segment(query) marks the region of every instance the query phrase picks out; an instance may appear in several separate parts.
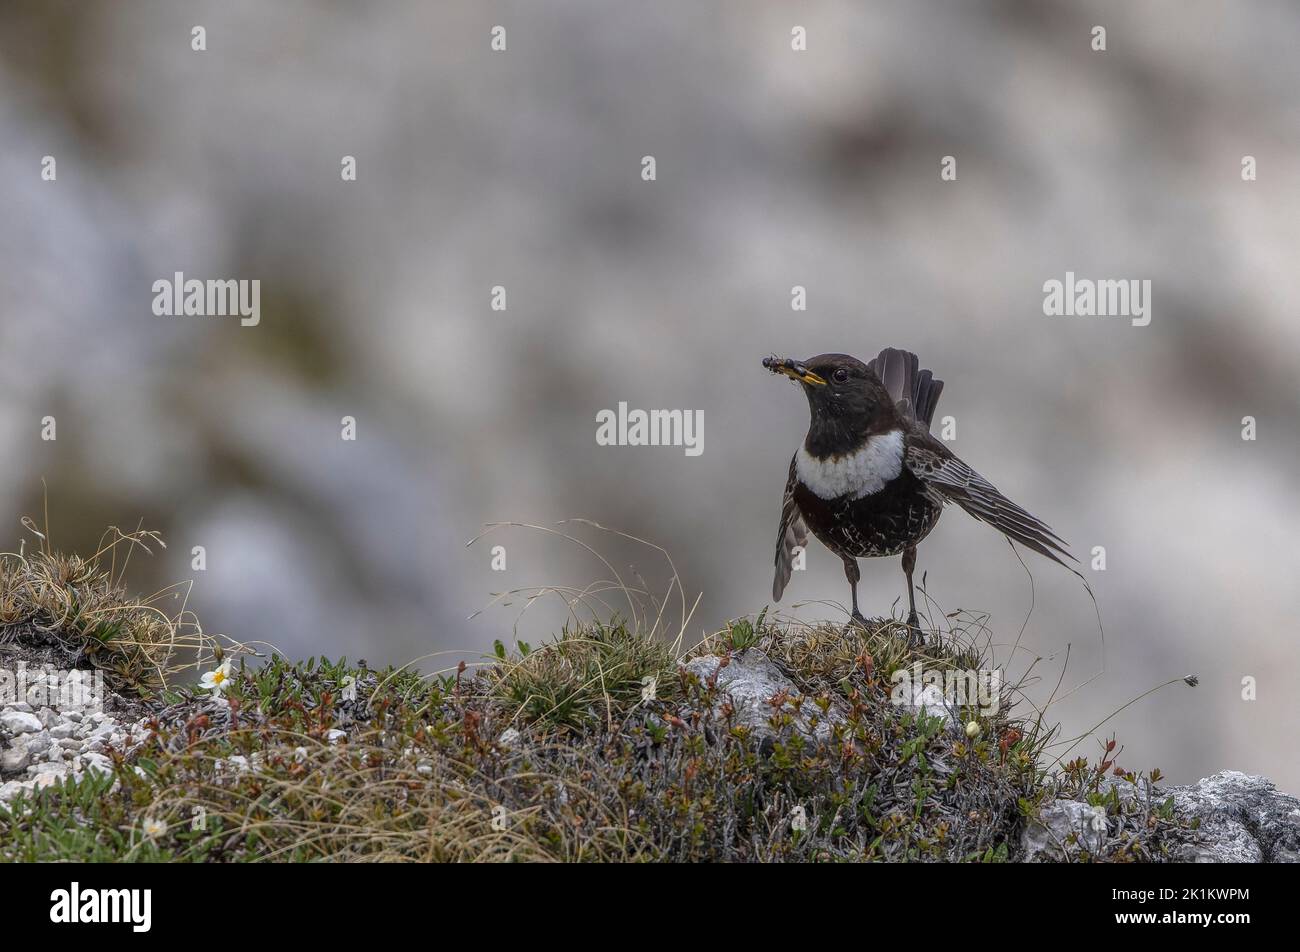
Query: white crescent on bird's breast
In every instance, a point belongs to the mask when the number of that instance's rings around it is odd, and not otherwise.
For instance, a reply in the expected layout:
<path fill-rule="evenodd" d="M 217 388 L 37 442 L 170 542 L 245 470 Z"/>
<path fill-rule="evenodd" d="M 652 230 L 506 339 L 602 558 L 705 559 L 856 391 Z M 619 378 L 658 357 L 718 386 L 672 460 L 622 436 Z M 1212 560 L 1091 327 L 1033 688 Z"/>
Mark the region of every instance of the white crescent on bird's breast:
<path fill-rule="evenodd" d="M 849 496 L 856 499 L 878 492 L 888 483 L 899 476 L 903 467 L 904 445 L 903 431 L 897 429 L 870 437 L 862 447 L 850 453 L 821 458 L 813 456 L 801 445 L 796 456 L 796 472 L 800 481 L 818 497 L 828 500 Z"/>

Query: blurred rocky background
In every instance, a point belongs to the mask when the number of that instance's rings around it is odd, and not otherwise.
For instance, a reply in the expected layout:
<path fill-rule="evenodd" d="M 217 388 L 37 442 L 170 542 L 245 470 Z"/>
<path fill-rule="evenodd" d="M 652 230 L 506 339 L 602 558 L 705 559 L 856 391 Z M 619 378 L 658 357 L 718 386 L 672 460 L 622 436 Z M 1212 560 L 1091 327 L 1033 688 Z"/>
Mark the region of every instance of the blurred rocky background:
<path fill-rule="evenodd" d="M 486 522 L 586 517 L 664 546 L 698 605 L 690 637 L 767 603 L 782 481 L 807 419 L 803 396 L 759 368 L 762 355 L 911 348 L 948 383 L 939 413 L 957 417 L 956 451 L 1086 554 L 1105 545 L 1108 570 L 1088 573 L 1106 628 L 1106 673 L 1052 708 L 1071 737 L 1159 682 L 1196 672 L 1201 686 L 1168 688 L 1111 719 L 1129 767 L 1159 766 L 1177 783 L 1230 767 L 1300 788 L 1295 528 L 1300 358 L 1300 8 L 1289 2 L 887 2 L 441 3 L 6 2 L 0 17 L 0 516 L 16 548 L 24 513 L 43 521 L 45 479 L 54 545 L 86 550 L 109 524 L 162 529 L 171 547 L 131 568 L 140 591 L 193 577 L 192 606 L 210 631 L 271 642 L 292 656 L 322 653 L 435 668 L 488 651 L 493 638 L 539 640 L 564 617 L 558 599 L 520 618 L 521 599 L 468 619 L 499 591 L 535 585 L 582 586 L 608 573 L 581 547 L 534 530 L 503 529 L 466 548 Z M 954 509 L 919 553 L 940 610 L 987 610 L 996 641 L 1011 645 L 1031 607 L 1031 581 L 1003 540 Z M 1042 654 L 1036 697 L 1049 697 L 1070 649 L 1061 695 L 1101 666 L 1094 608 L 1076 579 L 1028 553 L 1034 605 L 1013 669 Z M 179 270 L 191 277 L 261 279 L 261 322 L 153 315 L 151 283 Z M 1153 281 L 1153 321 L 1044 317 L 1042 284 L 1065 275 Z M 619 405 L 703 410 L 705 451 L 595 445 L 595 413 Z M 842 568 L 817 546 L 786 598 L 846 600 Z M 668 578 L 656 552 L 583 528 L 583 539 L 657 588 Z M 863 609 L 886 614 L 905 590 L 897 560 L 864 563 Z M 791 286 L 808 287 L 808 311 L 791 311 Z M 490 544 L 506 546 L 507 571 L 491 571 Z M 1241 181 L 1242 155 L 1257 157 L 1259 181 Z M 942 156 L 958 159 L 958 181 L 940 182 Z M 490 29 L 506 26 L 507 52 L 490 51 Z M 357 157 L 358 181 L 340 180 L 342 156 Z M 1090 50 L 1093 25 L 1107 27 L 1107 52 Z M 507 287 L 508 310 L 489 308 L 492 286 Z M 357 417 L 358 440 L 339 439 L 344 415 Z M 57 181 L 40 180 L 42 156 L 57 158 Z M 791 51 L 792 26 L 807 29 L 808 51 Z M 645 154 L 657 157 L 657 182 L 640 180 Z M 1244 415 L 1258 418 L 1258 441 L 1241 440 Z M 57 441 L 40 440 L 43 416 L 57 417 Z M 207 548 L 207 571 L 190 570 L 194 545 Z M 206 28 L 207 51 L 191 50 L 193 26 Z M 1257 679 L 1257 701 L 1242 701 L 1242 678 Z"/>

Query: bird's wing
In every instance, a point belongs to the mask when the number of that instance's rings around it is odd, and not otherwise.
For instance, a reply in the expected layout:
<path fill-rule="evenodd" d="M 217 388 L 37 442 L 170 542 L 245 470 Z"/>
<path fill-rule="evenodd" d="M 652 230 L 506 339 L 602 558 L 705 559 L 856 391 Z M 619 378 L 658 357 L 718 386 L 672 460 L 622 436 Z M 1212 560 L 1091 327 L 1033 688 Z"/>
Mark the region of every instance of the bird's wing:
<path fill-rule="evenodd" d="M 795 458 L 792 458 L 784 494 L 781 517 L 775 553 L 775 573 L 772 592 L 774 600 L 779 602 L 785 587 L 792 575 L 795 548 L 806 546 L 808 532 L 806 524 L 795 500 L 794 494 L 797 477 Z"/>
<path fill-rule="evenodd" d="M 957 457 L 941 442 L 931 435 L 915 429 L 908 435 L 905 458 L 909 470 L 946 501 L 954 502 L 971 515 L 995 528 L 1012 540 L 1074 571 L 1060 556 L 1078 562 L 1066 548 L 1067 544 L 1044 523 L 1000 493 L 992 484 Z"/>

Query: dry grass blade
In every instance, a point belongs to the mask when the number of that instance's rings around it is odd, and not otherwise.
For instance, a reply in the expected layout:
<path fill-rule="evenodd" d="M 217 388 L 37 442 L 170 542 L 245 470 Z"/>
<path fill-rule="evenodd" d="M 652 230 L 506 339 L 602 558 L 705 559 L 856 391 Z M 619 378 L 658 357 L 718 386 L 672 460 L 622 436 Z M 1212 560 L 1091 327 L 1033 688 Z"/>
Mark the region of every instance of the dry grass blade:
<path fill-rule="evenodd" d="M 185 606 L 189 591 L 178 610 L 171 607 L 180 587 L 176 585 L 143 599 L 129 595 L 122 577 L 131 552 L 138 548 L 147 552 L 164 545 L 158 533 L 142 530 L 126 534 L 114 526 L 107 531 L 98 552 L 88 558 L 62 553 L 52 548 L 48 532 L 39 532 L 28 518 L 23 524 L 40 539 L 36 552 L 0 552 L 0 641 L 22 640 L 44 646 L 51 656 L 71 667 L 93 667 L 103 670 L 108 684 L 119 692 L 145 696 L 163 690 L 180 670 L 215 656 L 248 650 L 245 646 L 205 633 L 195 616 Z M 120 548 L 126 550 L 120 568 L 116 566 Z"/>

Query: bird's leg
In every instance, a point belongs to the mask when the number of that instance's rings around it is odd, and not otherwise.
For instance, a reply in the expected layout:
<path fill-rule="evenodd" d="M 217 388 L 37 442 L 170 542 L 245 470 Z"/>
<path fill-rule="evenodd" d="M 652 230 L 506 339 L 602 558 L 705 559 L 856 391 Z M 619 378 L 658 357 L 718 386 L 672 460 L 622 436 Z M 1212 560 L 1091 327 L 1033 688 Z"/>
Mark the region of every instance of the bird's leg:
<path fill-rule="evenodd" d="M 857 623 L 865 629 L 867 627 L 865 618 L 861 614 L 858 607 L 856 588 L 860 579 L 860 569 L 856 559 L 845 557 L 844 561 L 845 573 L 851 587 L 852 607 L 852 621 Z"/>
<path fill-rule="evenodd" d="M 902 566 L 908 583 L 909 607 L 908 625 L 909 629 L 909 641 L 915 644 L 924 643 L 924 638 L 919 626 L 919 619 L 916 608 L 913 581 L 913 575 L 916 559 L 916 546 L 908 546 L 902 556 Z"/>

